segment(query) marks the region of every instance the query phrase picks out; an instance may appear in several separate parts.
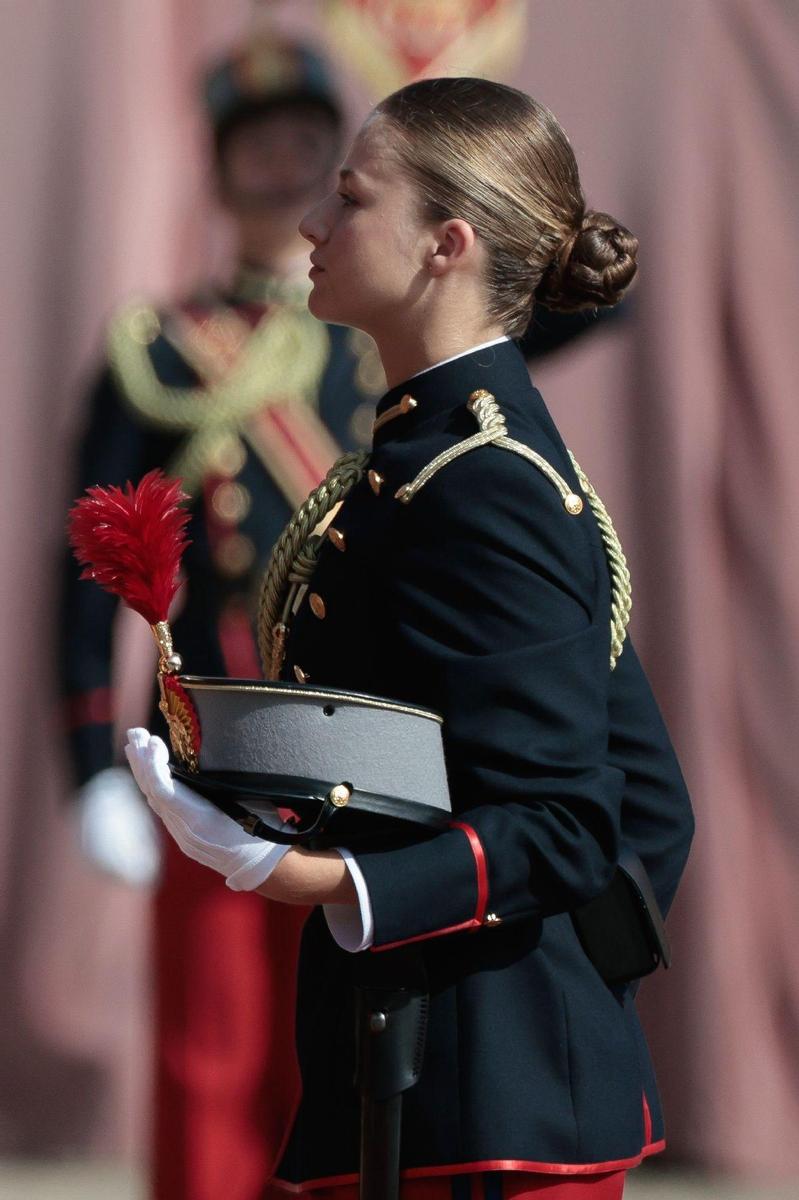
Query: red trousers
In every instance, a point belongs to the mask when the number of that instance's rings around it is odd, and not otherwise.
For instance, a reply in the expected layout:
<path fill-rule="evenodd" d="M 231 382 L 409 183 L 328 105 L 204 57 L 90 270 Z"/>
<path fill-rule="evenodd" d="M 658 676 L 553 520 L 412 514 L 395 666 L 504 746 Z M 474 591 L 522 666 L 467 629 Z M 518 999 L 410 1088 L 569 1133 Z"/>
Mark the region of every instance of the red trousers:
<path fill-rule="evenodd" d="M 308 910 L 273 904 L 258 895 L 231 892 L 219 875 L 185 857 L 170 839 L 165 839 L 165 875 L 156 901 L 154 941 L 155 989 L 155 1114 L 151 1196 L 158 1200 L 259 1200 L 279 1158 L 280 1138 L 290 1124 L 300 1091 L 294 1048 L 294 1016 L 299 935 Z"/>

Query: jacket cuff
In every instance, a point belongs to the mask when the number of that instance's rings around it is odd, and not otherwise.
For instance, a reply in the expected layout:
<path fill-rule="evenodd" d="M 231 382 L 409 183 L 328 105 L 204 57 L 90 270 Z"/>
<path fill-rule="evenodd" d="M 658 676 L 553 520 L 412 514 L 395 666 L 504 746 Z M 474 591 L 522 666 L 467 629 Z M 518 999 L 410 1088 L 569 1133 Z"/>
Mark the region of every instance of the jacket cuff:
<path fill-rule="evenodd" d="M 357 855 L 357 863 L 363 874 L 370 897 L 374 922 L 373 951 L 387 950 L 435 937 L 478 928 L 496 922 L 494 914 L 488 913 L 489 883 L 485 851 L 477 832 L 466 822 L 456 819 L 448 830 L 425 842 L 394 850 Z"/>

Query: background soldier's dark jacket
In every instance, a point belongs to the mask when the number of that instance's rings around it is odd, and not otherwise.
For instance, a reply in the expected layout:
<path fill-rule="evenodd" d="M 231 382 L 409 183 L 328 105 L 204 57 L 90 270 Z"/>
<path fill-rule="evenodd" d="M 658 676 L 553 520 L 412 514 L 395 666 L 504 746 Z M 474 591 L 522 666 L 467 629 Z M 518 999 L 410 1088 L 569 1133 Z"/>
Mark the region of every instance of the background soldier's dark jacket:
<path fill-rule="evenodd" d="M 256 609 L 259 578 L 274 543 L 291 513 L 291 507 L 254 450 L 242 442 L 248 452 L 236 479 L 252 497 L 247 515 L 236 526 L 236 531 L 251 542 L 255 553 L 250 566 L 233 572 L 222 570 L 209 542 L 207 497 L 200 490 L 191 503 L 190 544 L 182 565 L 187 581 L 181 595 L 185 605 L 173 624 L 174 637 L 187 668 L 196 673 L 224 675 L 226 670 L 219 638 L 219 621 L 226 609 L 239 607 L 249 615 Z M 91 700 L 110 686 L 114 619 L 118 601 L 93 584 L 78 580 L 80 571 L 71 554 L 66 558 L 62 632 L 61 675 L 67 704 L 71 754 L 76 782 L 80 784 L 113 762 L 112 729 L 102 698 L 95 708 Z M 89 485 L 136 483 L 150 469 L 167 466 L 180 448 L 182 439 L 142 420 L 128 402 L 109 365 L 104 367 L 91 393 L 74 492 L 76 496 Z M 364 427 L 368 438 L 375 396 L 360 392 L 356 383 L 358 359 L 346 329 L 330 326 L 330 354 L 320 382 L 318 413 L 342 450 L 362 444 L 357 434 Z M 191 388 L 202 382 L 171 340 L 159 335 L 148 349 L 160 382 L 174 387 Z M 151 720 L 161 728 L 160 716 L 154 712 Z"/>
<path fill-rule="evenodd" d="M 303 602 L 289 637 L 284 678 L 295 679 L 295 665 L 313 682 L 410 701 L 441 711 L 453 809 L 463 824 L 420 844 L 356 855 L 369 887 L 375 922 L 374 948 L 354 957 L 337 948 L 319 910 L 306 927 L 301 960 L 298 1038 L 305 1093 L 279 1176 L 296 1182 L 357 1172 L 358 1120 L 352 1058 L 352 982 L 380 971 L 395 982 L 423 969 L 431 992 L 431 1017 L 422 1079 L 405 1097 L 402 1168 L 494 1163 L 537 1170 L 632 1166 L 663 1139 L 663 1123 L 653 1070 L 629 989 L 609 989 L 578 944 L 569 911 L 608 886 L 622 841 L 638 852 L 651 876 L 659 903 L 667 912 L 687 856 L 693 825 L 687 791 L 658 710 L 629 638 L 614 672 L 609 671 L 610 584 L 600 533 L 588 504 L 579 516 L 568 515 L 553 484 L 532 464 L 497 446 L 478 448 L 445 467 L 405 506 L 394 493 L 440 452 L 477 431 L 465 402 L 477 387 L 495 394 L 512 436 L 538 451 L 579 491 L 568 454 L 516 347 L 506 342 L 434 369 L 389 392 L 377 409 L 382 414 L 409 391 L 419 407 L 378 430 L 371 465 L 385 480 L 377 495 L 364 476 L 333 521 L 346 538 L 344 553 L 327 540 L 309 588 L 325 602 L 321 619 Z"/>

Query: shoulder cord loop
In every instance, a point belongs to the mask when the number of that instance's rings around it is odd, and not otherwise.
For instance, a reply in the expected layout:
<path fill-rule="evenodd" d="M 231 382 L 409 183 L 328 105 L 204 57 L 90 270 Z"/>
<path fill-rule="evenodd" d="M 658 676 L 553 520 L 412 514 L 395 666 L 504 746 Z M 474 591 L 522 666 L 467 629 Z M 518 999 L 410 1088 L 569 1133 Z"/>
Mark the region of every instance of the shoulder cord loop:
<path fill-rule="evenodd" d="M 369 458 L 368 451 L 347 453 L 338 459 L 330 469 L 322 482 L 307 498 L 291 519 L 273 548 L 263 579 L 258 612 L 258 642 L 265 679 L 278 679 L 283 664 L 289 618 L 300 588 L 306 585 L 315 568 L 322 540 L 315 530 L 361 479 Z"/>
<path fill-rule="evenodd" d="M 569 455 L 581 487 L 587 498 L 601 533 L 612 584 L 611 613 L 611 636 L 610 669 L 614 670 L 623 648 L 632 607 L 632 593 L 631 576 L 620 540 L 607 509 L 570 450 Z"/>
<path fill-rule="evenodd" d="M 513 451 L 534 464 L 552 483 L 560 493 L 565 507 L 570 514 L 577 515 L 583 506 L 581 498 L 573 493 L 567 482 L 543 457 L 529 447 L 509 437 L 504 417 L 494 396 L 484 389 L 479 389 L 470 394 L 468 407 L 478 422 L 479 432 L 441 453 L 422 469 L 413 481 L 400 487 L 395 497 L 403 503 L 407 503 L 444 467 L 462 455 L 483 445 L 494 444 Z"/>

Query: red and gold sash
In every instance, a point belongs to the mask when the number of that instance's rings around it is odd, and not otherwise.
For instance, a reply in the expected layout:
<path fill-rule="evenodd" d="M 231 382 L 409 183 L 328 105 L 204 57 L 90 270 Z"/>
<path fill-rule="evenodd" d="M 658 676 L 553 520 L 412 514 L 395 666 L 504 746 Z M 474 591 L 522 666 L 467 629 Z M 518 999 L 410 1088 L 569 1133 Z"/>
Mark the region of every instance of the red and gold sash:
<path fill-rule="evenodd" d="M 341 455 L 341 450 L 319 414 L 317 404 L 308 401 L 307 394 L 264 397 L 264 405 L 243 422 L 241 433 L 258 457 L 292 509 L 298 507 L 322 479 L 330 466 Z M 254 329 L 268 319 L 274 308 L 258 311 L 253 305 L 241 309 L 229 307 L 208 314 L 188 306 L 174 312 L 169 325 L 164 330 L 199 376 L 210 386 L 218 384 L 236 369 Z"/>

